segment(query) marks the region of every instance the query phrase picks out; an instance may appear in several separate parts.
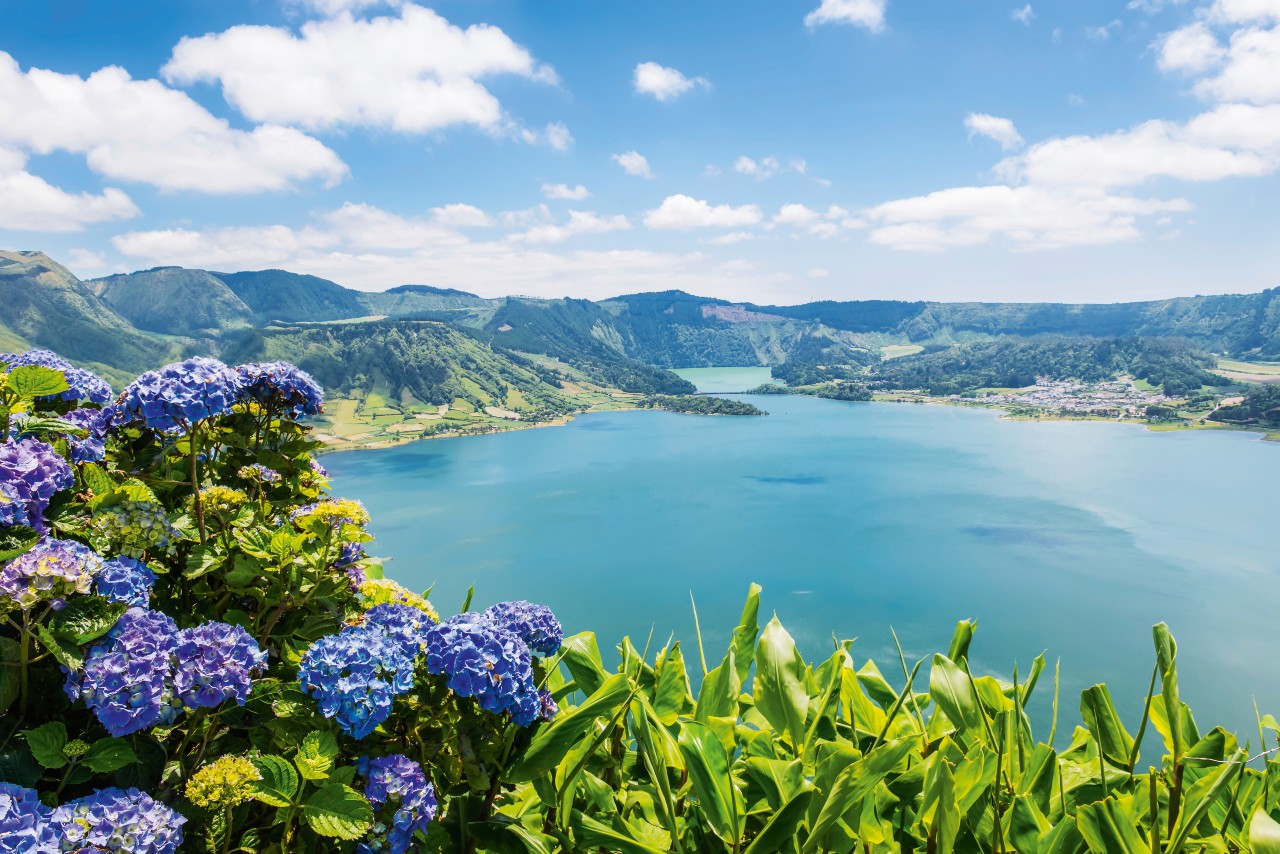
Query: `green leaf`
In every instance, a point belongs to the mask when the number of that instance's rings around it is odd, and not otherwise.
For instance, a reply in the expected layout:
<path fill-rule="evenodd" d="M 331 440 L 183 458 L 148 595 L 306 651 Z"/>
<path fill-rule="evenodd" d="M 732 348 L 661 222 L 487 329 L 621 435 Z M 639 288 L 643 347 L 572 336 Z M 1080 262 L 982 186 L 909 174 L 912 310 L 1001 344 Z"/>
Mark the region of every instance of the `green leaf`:
<path fill-rule="evenodd" d="M 1180 762 L 1185 747 L 1181 717 L 1182 707 L 1179 699 L 1176 669 L 1176 644 L 1165 623 L 1161 622 L 1153 627 L 1153 634 L 1157 655 L 1157 662 L 1162 682 L 1161 704 L 1165 713 L 1164 717 L 1168 724 L 1168 736 L 1171 742 L 1169 746 L 1175 763 Z"/>
<path fill-rule="evenodd" d="M 1280 854 L 1280 824 L 1270 817 L 1262 808 L 1258 808 L 1253 814 L 1249 830 L 1249 843 L 1253 854 Z"/>
<path fill-rule="evenodd" d="M 34 758 L 45 768 L 55 769 L 64 767 L 68 761 L 62 750 L 67 742 L 67 730 L 63 723 L 55 721 L 24 731 L 23 735 Z"/>
<path fill-rule="evenodd" d="M 1100 802 L 1081 806 L 1077 811 L 1076 823 L 1092 854 L 1150 854 L 1150 849 L 1116 798 L 1110 797 Z"/>
<path fill-rule="evenodd" d="M 761 587 L 753 582 L 749 587 L 748 596 L 738 625 L 733 632 L 732 646 L 739 684 L 746 684 L 754 659 L 756 647 L 756 639 L 759 632 L 758 621 Z"/>
<path fill-rule="evenodd" d="M 103 738 L 93 743 L 81 760 L 81 764 L 87 767 L 96 773 L 104 774 L 113 772 L 139 761 L 133 749 L 126 740 L 119 738 Z"/>
<path fill-rule="evenodd" d="M 360 794 L 348 786 L 336 784 L 323 786 L 312 794 L 303 807 L 303 815 L 309 826 L 319 835 L 349 840 L 359 839 L 367 833 L 373 822 L 373 811 L 369 802 Z"/>
<path fill-rule="evenodd" d="M 663 659 L 654 690 L 652 706 L 662 723 L 669 726 L 675 723 L 678 715 L 692 705 L 688 675 L 679 642 L 676 642 Z"/>
<path fill-rule="evenodd" d="M 799 753 L 803 748 L 809 697 L 805 686 L 807 669 L 790 635 L 775 616 L 764 629 L 757 646 L 754 691 L 756 709 L 760 712 L 779 735 L 787 734 L 795 751 Z"/>
<path fill-rule="evenodd" d="M 826 843 L 827 834 L 848 810 L 861 804 L 864 798 L 868 797 L 879 783 L 911 752 L 918 742 L 914 737 L 895 741 L 887 742 L 851 764 L 840 773 L 832 785 L 802 849 L 805 854 L 821 849 Z"/>
<path fill-rule="evenodd" d="M 115 490 L 115 483 L 97 463 L 86 463 L 81 466 L 81 475 L 87 487 L 97 496 L 105 496 Z"/>
<path fill-rule="evenodd" d="M 698 720 L 705 722 L 712 717 L 737 717 L 738 703 L 742 685 L 738 677 L 735 660 L 735 650 L 731 647 L 728 651 L 721 665 L 708 672 L 704 678 L 699 693 L 695 714 Z"/>
<path fill-rule="evenodd" d="M 83 654 L 79 646 L 68 641 L 54 636 L 45 625 L 36 625 L 36 635 L 48 651 L 52 653 L 57 661 L 71 670 L 77 671 L 83 668 Z"/>
<path fill-rule="evenodd" d="M 962 735 L 975 731 L 981 726 L 984 714 L 969 676 L 949 658 L 940 654 L 934 654 L 929 683 L 930 696 Z"/>
<path fill-rule="evenodd" d="M 40 540 L 40 535 L 31 528 L 24 526 L 13 526 L 11 527 L 0 528 L 0 561 L 7 561 L 30 550 Z"/>
<path fill-rule="evenodd" d="M 584 632 L 565 639 L 560 652 L 561 659 L 578 687 L 586 695 L 594 694 L 609 676 L 603 665 L 595 634 L 588 632 Z"/>
<path fill-rule="evenodd" d="M 768 821 L 743 854 L 767 854 L 787 850 L 806 813 L 814 793 L 810 787 L 794 793 L 793 797 L 772 814 Z"/>
<path fill-rule="evenodd" d="M 72 597 L 62 609 L 54 613 L 49 622 L 49 629 L 54 636 L 78 646 L 82 646 L 104 635 L 110 630 L 129 607 L 127 603 L 110 601 L 100 596 L 85 595 Z"/>
<path fill-rule="evenodd" d="M 1243 772 L 1247 758 L 1245 751 L 1241 750 L 1234 755 L 1231 761 L 1221 765 L 1198 780 L 1188 789 L 1184 800 L 1184 804 L 1168 846 L 1166 850 L 1167 854 L 1180 854 L 1194 830 L 1216 800 L 1225 794 L 1230 784 L 1238 774 Z"/>
<path fill-rule="evenodd" d="M 302 777 L 309 780 L 317 780 L 326 778 L 338 755 L 338 745 L 333 735 L 323 731 L 311 731 L 303 740 L 295 757 L 295 764 Z"/>
<path fill-rule="evenodd" d="M 1117 767 L 1130 768 L 1130 758 L 1133 753 L 1134 739 L 1126 730 L 1115 707 L 1108 687 L 1104 684 L 1098 684 L 1082 692 L 1080 709 L 1085 724 L 1101 743 L 1102 752 L 1106 761 Z"/>
<path fill-rule="evenodd" d="M 967 658 L 972 639 L 977 627 L 976 621 L 970 620 L 962 620 L 957 623 L 948 651 L 947 657 L 953 661 L 958 661 L 963 658 Z"/>
<path fill-rule="evenodd" d="M 959 829 L 961 814 L 956 794 L 955 780 L 950 763 L 940 754 L 933 754 L 925 779 L 923 811 L 920 818 L 928 825 L 928 837 L 930 841 L 930 849 L 938 854 L 952 854 Z"/>
<path fill-rule="evenodd" d="M 57 370 L 37 365 L 29 365 L 12 369 L 8 375 L 8 387 L 22 396 L 31 398 L 59 394 L 68 390 L 69 386 L 63 374 Z"/>
<path fill-rule="evenodd" d="M 281 808 L 292 806 L 293 800 L 297 793 L 299 781 L 293 766 L 284 758 L 277 755 L 268 754 L 257 757 L 252 760 L 261 775 L 262 779 L 254 782 L 254 798 L 262 803 Z"/>
<path fill-rule="evenodd" d="M 665 850 L 656 848 L 634 838 L 620 817 L 615 819 L 615 827 L 610 827 L 588 816 L 574 814 L 575 835 L 579 844 L 587 848 L 598 848 L 622 854 L 666 854 Z"/>
<path fill-rule="evenodd" d="M 713 832 L 732 848 L 736 848 L 741 836 L 745 807 L 742 796 L 730 772 L 730 761 L 723 745 L 709 727 L 696 721 L 687 721 L 682 727 L 678 737 L 678 744 L 684 759 L 694 793 Z"/>
<path fill-rule="evenodd" d="M 557 717 L 552 724 L 538 730 L 525 753 L 515 764 L 506 777 L 511 782 L 526 782 L 556 767 L 575 743 L 594 728 L 598 717 L 612 717 L 618 709 L 628 703 L 631 695 L 631 685 L 624 674 L 612 675 L 580 706 Z"/>

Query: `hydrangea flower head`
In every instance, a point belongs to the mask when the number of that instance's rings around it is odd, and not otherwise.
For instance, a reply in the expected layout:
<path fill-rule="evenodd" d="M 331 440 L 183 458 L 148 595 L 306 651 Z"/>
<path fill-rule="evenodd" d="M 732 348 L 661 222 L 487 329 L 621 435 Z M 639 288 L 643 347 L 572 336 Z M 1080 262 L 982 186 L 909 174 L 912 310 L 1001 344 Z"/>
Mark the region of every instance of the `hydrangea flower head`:
<path fill-rule="evenodd" d="M 498 714 L 509 712 L 517 726 L 528 726 L 538 718 L 540 701 L 532 670 L 529 649 L 519 637 L 478 613 L 463 613 L 429 628 L 426 633 L 426 668 L 430 673 L 443 675 L 450 689 L 461 696 L 474 696 L 483 709 Z"/>
<path fill-rule="evenodd" d="M 77 464 L 102 461 L 105 455 L 105 439 L 114 411 L 91 408 L 79 408 L 60 416 L 61 420 L 66 421 L 86 431 L 87 435 L 83 437 L 68 435 L 67 439 L 71 449 L 72 461 Z"/>
<path fill-rule="evenodd" d="M 425 613 L 434 622 L 440 622 L 438 613 L 428 600 L 390 579 L 366 579 L 360 584 L 359 591 L 363 606 L 368 609 L 384 604 L 401 604 L 411 606 Z"/>
<path fill-rule="evenodd" d="M 18 854 L 57 854 L 60 850 L 56 833 L 50 821 L 52 810 L 40 802 L 36 791 L 0 781 L 0 851 L 11 852 Z"/>
<path fill-rule="evenodd" d="M 409 605 L 401 604 L 379 604 L 364 613 L 364 623 L 381 629 L 394 640 L 415 656 L 420 653 L 425 639 L 425 630 L 438 622 L 424 611 Z"/>
<path fill-rule="evenodd" d="M 345 525 L 366 526 L 370 520 L 368 512 L 361 502 L 348 499 L 328 499 L 323 501 L 299 507 L 291 513 L 290 519 L 296 524 L 301 525 L 310 522 L 317 521 L 323 526 L 339 532 Z"/>
<path fill-rule="evenodd" d="M 248 496 L 242 491 L 219 485 L 212 485 L 201 490 L 201 498 L 205 508 L 225 513 L 232 513 L 249 502 Z"/>
<path fill-rule="evenodd" d="M 116 854 L 173 854 L 183 842 L 182 826 L 186 821 L 185 817 L 137 789 L 122 789 L 110 787 L 53 809 L 51 821 L 61 838 L 62 852 L 72 852 L 94 847 Z"/>
<path fill-rule="evenodd" d="M 242 380 L 233 370 L 218 360 L 196 356 L 179 363 L 169 364 L 157 371 L 147 371 L 125 389 L 122 399 L 122 408 L 134 417 L 140 419 L 152 430 L 169 433 L 178 432 L 196 423 L 228 411 L 234 404 L 242 386 Z"/>
<path fill-rule="evenodd" d="M 7 370 L 24 366 L 35 365 L 52 369 L 61 372 L 67 380 L 69 390 L 44 398 L 68 401 L 85 400 L 101 404 L 112 398 L 112 389 L 106 381 L 89 371 L 75 367 L 62 357 L 46 349 L 33 349 L 19 355 L 7 354 L 0 355 L 0 361 L 8 364 Z"/>
<path fill-rule="evenodd" d="M 237 473 L 239 477 L 245 480 L 266 485 L 273 485 L 281 482 L 282 476 L 276 471 L 260 463 L 254 463 L 240 468 Z"/>
<path fill-rule="evenodd" d="M 384 805 L 393 799 L 400 802 L 385 833 L 386 849 L 391 854 L 404 854 L 410 850 L 414 831 L 425 831 L 436 815 L 438 804 L 434 788 L 426 779 L 419 763 L 399 754 L 375 758 L 364 757 L 359 760 L 357 771 L 366 778 L 365 796 L 373 805 Z"/>
<path fill-rule="evenodd" d="M 0 483 L 7 484 L 16 500 L 21 502 L 29 525 L 42 533 L 47 530 L 44 521 L 44 514 L 53 496 L 60 491 L 70 488 L 74 483 L 74 474 L 69 464 L 51 445 L 32 437 L 0 443 Z"/>
<path fill-rule="evenodd" d="M 338 559 L 334 565 L 334 569 L 339 570 L 345 573 L 349 581 L 353 592 L 359 592 L 362 586 L 367 580 L 367 575 L 360 561 L 366 558 L 361 543 L 344 543 Z"/>
<path fill-rule="evenodd" d="M 131 557 L 121 556 L 106 562 L 94 581 L 95 592 L 113 602 L 122 602 L 134 606 L 144 608 L 148 606 L 156 578 L 155 573 L 143 563 Z"/>
<path fill-rule="evenodd" d="M 252 783 L 261 779 L 261 774 L 251 761 L 241 756 L 224 755 L 200 768 L 188 781 L 185 791 L 187 798 L 196 805 L 206 809 L 222 809 L 236 806 L 250 799 L 254 791 Z"/>
<path fill-rule="evenodd" d="M 104 567 L 102 558 L 91 549 L 75 541 L 46 538 L 30 550 L 9 561 L 0 568 L 0 596 L 7 597 L 18 609 L 29 610 L 40 602 L 56 602 L 76 593 L 84 594 L 90 591 L 94 578 Z"/>
<path fill-rule="evenodd" d="M 317 414 L 323 411 L 324 396 L 319 384 L 306 372 L 287 362 L 266 362 L 241 365 L 235 369 L 244 383 L 242 393 L 244 397 L 291 413 L 294 417 Z"/>
<path fill-rule="evenodd" d="M 498 603 L 485 610 L 484 615 L 501 627 L 506 629 L 524 640 L 531 650 L 545 656 L 554 654 L 560 647 L 563 641 L 563 629 L 551 610 L 545 605 L 519 600 Z"/>
<path fill-rule="evenodd" d="M 98 509 L 95 513 L 91 523 L 95 532 L 109 543 L 114 551 L 137 558 L 149 549 L 168 551 L 179 534 L 168 519 L 162 506 L 154 502 L 127 500 L 114 505 Z"/>
<path fill-rule="evenodd" d="M 173 654 L 174 663 L 173 688 L 178 698 L 190 708 L 214 708 L 233 697 L 239 705 L 244 705 L 251 690 L 253 676 L 261 673 L 267 666 L 267 657 L 252 637 L 240 626 L 215 621 L 177 632 Z"/>
<path fill-rule="evenodd" d="M 19 526 L 26 526 L 29 522 L 26 505 L 13 485 L 5 482 L 0 482 L 0 527 Z"/>
<path fill-rule="evenodd" d="M 102 640 L 87 649 L 82 671 L 68 673 L 64 689 L 70 700 L 82 699 L 112 736 L 120 737 L 175 720 L 179 708 L 170 683 L 170 656 L 176 644 L 177 626 L 171 618 L 160 612 L 131 607 Z"/>
<path fill-rule="evenodd" d="M 414 657 L 380 628 L 369 625 L 347 626 L 337 634 L 320 638 L 305 653 L 299 666 L 299 683 L 303 689 L 317 700 L 322 714 L 337 721 L 343 731 L 356 738 L 363 738 L 389 717 L 395 697 L 412 689 L 414 682 Z"/>

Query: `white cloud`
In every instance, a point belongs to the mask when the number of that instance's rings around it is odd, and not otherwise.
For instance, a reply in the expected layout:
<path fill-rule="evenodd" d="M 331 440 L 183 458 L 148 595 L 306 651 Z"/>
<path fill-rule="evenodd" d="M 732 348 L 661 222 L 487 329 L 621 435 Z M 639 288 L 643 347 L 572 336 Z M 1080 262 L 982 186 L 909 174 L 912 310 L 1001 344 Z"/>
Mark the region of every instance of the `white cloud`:
<path fill-rule="evenodd" d="M 612 159 L 620 165 L 627 174 L 648 179 L 655 177 L 646 158 L 634 150 L 628 152 L 612 155 Z"/>
<path fill-rule="evenodd" d="M 1131 11 L 1141 11 L 1151 15 L 1161 12 L 1166 6 L 1181 5 L 1187 0 L 1130 0 L 1126 8 Z"/>
<path fill-rule="evenodd" d="M 359 12 L 366 9 L 384 5 L 397 6 L 402 5 L 402 0 L 285 0 L 286 5 L 311 10 L 323 15 L 332 17 L 344 12 Z"/>
<path fill-rule="evenodd" d="M 574 139 L 568 129 L 563 123 L 556 122 L 548 124 L 543 130 L 526 129 L 515 125 L 508 126 L 505 130 L 511 131 L 523 141 L 529 144 L 544 144 L 556 151 L 564 152 L 573 146 Z"/>
<path fill-rule="evenodd" d="M 1030 25 L 1031 21 L 1035 18 L 1035 14 L 1033 10 L 1032 5 L 1029 3 L 1024 6 L 1013 10 L 1010 15 L 1011 19 L 1019 22 L 1025 25 Z"/>
<path fill-rule="evenodd" d="M 588 198 L 591 194 L 585 186 L 580 184 L 572 187 L 564 183 L 553 184 L 549 183 L 543 183 L 541 189 L 546 198 L 554 200 L 579 201 Z"/>
<path fill-rule="evenodd" d="M 797 235 L 806 234 L 823 239 L 827 239 L 837 236 L 844 230 L 862 227 L 865 223 L 851 218 L 848 210 L 832 204 L 824 214 L 801 203 L 789 203 L 783 205 L 771 221 L 773 225 L 791 227 L 797 230 Z"/>
<path fill-rule="evenodd" d="M 179 42 L 162 73 L 168 80 L 186 84 L 206 82 L 219 83 L 225 99 L 249 119 L 320 129 L 349 126 L 368 126 L 422 134 L 462 123 L 501 133 L 506 123 L 499 100 L 479 81 L 499 75 L 513 75 L 540 82 L 556 82 L 555 73 L 497 27 L 480 24 L 461 29 L 431 10 L 407 3 L 397 16 L 357 19 L 348 14 L 304 23 L 298 35 L 283 27 L 245 25 Z"/>
<path fill-rule="evenodd" d="M 60 150 L 85 155 L 89 169 L 110 178 L 150 184 L 165 190 L 194 190 L 213 193 L 238 193 L 285 189 L 303 180 L 318 179 L 332 185 L 347 175 L 347 168 L 336 154 L 317 140 L 294 129 L 268 124 L 246 131 L 232 128 L 226 121 L 215 117 L 184 93 L 168 88 L 156 80 L 134 80 L 123 68 L 108 66 L 84 78 L 36 68 L 23 73 L 11 55 L 0 51 L 0 143 L 42 154 Z"/>
<path fill-rule="evenodd" d="M 725 204 L 713 206 L 704 200 L 699 200 L 683 194 L 678 194 L 667 197 L 658 208 L 647 212 L 644 218 L 645 225 L 652 229 L 663 229 L 686 230 L 700 228 L 736 228 L 758 224 L 763 216 L 758 206 L 751 204 L 736 207 Z"/>
<path fill-rule="evenodd" d="M 1280 23 L 1280 4 L 1274 0 L 1216 0 L 1207 12 L 1208 19 L 1220 23 L 1237 24 L 1248 23 Z"/>
<path fill-rule="evenodd" d="M 969 133 L 970 140 L 975 135 L 985 136 L 999 143 L 1002 149 L 1007 151 L 1021 147 L 1023 139 L 1016 129 L 1014 123 L 1009 119 L 981 113 L 970 113 L 965 117 L 964 124 Z"/>
<path fill-rule="evenodd" d="M 140 213 L 129 197 L 117 188 L 107 188 L 100 195 L 67 192 L 26 171 L 26 157 L 20 152 L 0 147 L 0 228 L 17 231 L 68 232 L 80 231 L 88 224 L 135 217 Z"/>
<path fill-rule="evenodd" d="M 809 13 L 805 19 L 805 24 L 810 27 L 831 23 L 844 23 L 861 26 L 873 32 L 880 32 L 884 27 L 885 11 L 887 0 L 822 0 L 819 8 Z"/>
<path fill-rule="evenodd" d="M 1105 41 L 1109 40 L 1113 31 L 1122 28 L 1122 22 L 1117 19 L 1105 25 L 1095 26 L 1086 28 L 1085 33 L 1086 37 L 1095 41 Z"/>
<path fill-rule="evenodd" d="M 823 268 L 811 268 L 805 272 L 807 277 L 816 279 L 821 278 L 825 278 L 830 276 L 830 271 Z"/>
<path fill-rule="evenodd" d="M 675 68 L 665 67 L 653 62 L 642 62 L 637 65 L 634 72 L 634 85 L 636 93 L 653 95 L 656 99 L 663 102 L 672 100 L 698 86 L 709 87 L 709 82 L 703 77 L 687 77 Z"/>
<path fill-rule="evenodd" d="M 1220 63 L 1227 53 L 1216 37 L 1203 22 L 1197 22 L 1162 36 L 1156 43 L 1158 50 L 1157 66 L 1164 72 L 1184 72 L 1196 74 L 1201 73 Z"/>
<path fill-rule="evenodd" d="M 822 216 L 819 212 L 813 210 L 802 204 L 797 203 L 783 204 L 778 214 L 771 218 L 773 222 L 783 225 L 797 225 L 804 226 L 811 225 L 821 220 Z"/>
<path fill-rule="evenodd" d="M 632 225 L 625 215 L 601 216 L 593 212 L 570 210 L 568 222 L 562 225 L 552 224 L 537 226 L 525 232 L 512 235 L 510 239 L 531 243 L 558 243 L 573 237 L 585 234 L 598 234 L 630 229 Z"/>
<path fill-rule="evenodd" d="M 784 167 L 776 156 L 766 156 L 757 160 L 744 155 L 737 158 L 733 165 L 734 170 L 740 174 L 749 175 L 760 180 L 764 180 L 783 173 L 807 174 L 808 167 L 806 161 L 802 158 L 791 158 Z M 720 174 L 718 169 L 715 174 Z"/>
<path fill-rule="evenodd" d="M 1280 102 L 1280 26 L 1267 29 L 1249 27 L 1238 30 L 1232 34 L 1221 71 L 1214 77 L 1201 81 L 1195 88 L 1196 94 L 1222 101 L 1245 101 L 1257 104 Z"/>
<path fill-rule="evenodd" d="M 753 240 L 757 239 L 757 235 L 751 232 L 745 231 L 736 231 L 706 239 L 705 242 L 718 245 L 729 245 Z"/>
<path fill-rule="evenodd" d="M 493 218 L 480 208 L 465 203 L 454 203 L 430 209 L 434 223 L 448 227 L 467 228 L 488 227 L 494 224 Z"/>

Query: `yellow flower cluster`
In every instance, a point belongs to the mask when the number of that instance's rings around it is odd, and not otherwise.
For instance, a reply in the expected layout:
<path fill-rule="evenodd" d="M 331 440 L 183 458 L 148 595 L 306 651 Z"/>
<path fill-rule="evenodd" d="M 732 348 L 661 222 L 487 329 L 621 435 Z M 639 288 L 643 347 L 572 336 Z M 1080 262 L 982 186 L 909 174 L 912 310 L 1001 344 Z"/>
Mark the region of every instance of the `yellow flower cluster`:
<path fill-rule="evenodd" d="M 247 495 L 242 491 L 222 486 L 216 485 L 201 489 L 201 498 L 205 507 L 225 512 L 235 510 L 247 504 L 249 500 Z"/>
<path fill-rule="evenodd" d="M 227 808 L 236 806 L 251 798 L 254 791 L 252 783 L 261 779 L 260 772 L 247 758 L 227 754 L 204 766 L 191 777 L 186 788 L 187 798 L 197 806 L 208 809 Z"/>
<path fill-rule="evenodd" d="M 381 604 L 402 604 L 417 608 L 425 613 L 433 622 L 439 622 L 439 615 L 429 601 L 390 579 L 368 579 L 361 584 L 359 589 L 362 607 L 367 610 Z"/>

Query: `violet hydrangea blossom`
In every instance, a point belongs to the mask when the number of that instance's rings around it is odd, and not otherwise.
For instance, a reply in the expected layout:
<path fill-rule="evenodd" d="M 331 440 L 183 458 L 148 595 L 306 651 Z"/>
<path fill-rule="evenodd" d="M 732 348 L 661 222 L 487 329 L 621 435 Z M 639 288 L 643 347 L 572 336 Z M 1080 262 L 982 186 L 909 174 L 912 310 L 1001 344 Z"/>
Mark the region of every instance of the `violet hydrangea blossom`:
<path fill-rule="evenodd" d="M 94 586 L 95 592 L 113 602 L 121 602 L 138 607 L 147 607 L 156 578 L 155 573 L 142 562 L 127 556 L 121 556 L 106 562 L 95 579 Z"/>
<path fill-rule="evenodd" d="M 85 655 L 83 670 L 68 673 L 64 690 L 71 700 L 82 699 L 111 735 L 120 737 L 175 720 L 181 703 L 175 699 L 170 677 L 171 668 L 170 657 L 176 645 L 177 625 L 164 613 L 135 607 L 128 610 L 102 640 L 89 647 Z"/>
<path fill-rule="evenodd" d="M 531 650 L 545 656 L 554 654 L 560 647 L 563 641 L 563 629 L 551 609 L 544 605 L 521 600 L 496 603 L 484 611 L 484 615 L 499 626 L 515 634 L 523 640 Z"/>
<path fill-rule="evenodd" d="M 177 697 L 189 708 L 214 708 L 233 698 L 243 706 L 251 690 L 253 677 L 266 669 L 267 657 L 256 642 L 242 627 L 225 623 L 211 622 L 177 632 L 173 655 L 174 662 L 173 685 Z"/>
<path fill-rule="evenodd" d="M 74 483 L 74 474 L 69 464 L 51 445 L 32 437 L 11 441 L 0 444 L 0 481 L 8 486 L 22 506 L 29 525 L 42 533 L 48 530 L 43 517 L 53 497 L 60 491 L 70 488 Z"/>
<path fill-rule="evenodd" d="M 67 380 L 68 389 L 56 395 L 52 395 L 47 398 L 67 401 L 86 400 L 101 404 L 107 402 L 112 396 L 112 389 L 106 381 L 89 371 L 75 367 L 65 359 L 49 350 L 41 349 L 33 349 L 21 354 L 0 354 L 0 362 L 7 365 L 6 370 L 27 366 L 40 366 L 61 372 Z"/>
<path fill-rule="evenodd" d="M 236 372 L 218 360 L 197 356 L 178 363 L 167 365 L 157 371 L 147 371 L 125 389 L 122 399 L 122 408 L 125 413 L 143 421 L 148 427 L 159 432 L 175 433 L 199 422 L 226 412 L 235 404 L 243 383 Z"/>
<path fill-rule="evenodd" d="M 243 397 L 280 410 L 290 412 L 294 417 L 317 414 L 323 411 L 323 392 L 318 383 L 306 372 L 289 363 L 279 361 L 239 365 L 236 370 L 244 384 L 242 391 Z"/>
<path fill-rule="evenodd" d="M 14 486 L 8 483 L 0 482 L 0 527 L 19 526 L 27 526 L 29 521 L 25 503 Z"/>
<path fill-rule="evenodd" d="M 58 838 L 50 819 L 52 811 L 39 800 L 37 792 L 11 783 L 0 783 L 0 851 L 11 852 L 18 854 L 57 854 L 61 851 Z"/>
<path fill-rule="evenodd" d="M 66 597 L 76 593 L 88 593 L 95 577 L 103 568 L 103 559 L 91 549 L 76 541 L 46 538 L 31 549 L 9 561 L 0 568 L 0 596 L 6 597 L 21 610 L 29 610 L 41 602 L 48 602 L 58 607 Z"/>
<path fill-rule="evenodd" d="M 532 670 L 529 649 L 521 638 L 478 613 L 463 613 L 429 628 L 425 639 L 427 672 L 445 676 L 448 687 L 461 696 L 475 696 L 481 708 L 496 714 L 509 712 L 517 726 L 528 726 L 536 720 L 542 707 Z"/>
<path fill-rule="evenodd" d="M 424 832 L 436 815 L 438 803 L 433 785 L 427 780 L 419 764 L 399 753 L 377 758 L 364 757 L 359 760 L 358 772 L 366 778 L 365 796 L 373 805 L 381 805 L 397 799 L 401 805 L 395 810 L 390 826 L 385 833 L 386 848 L 377 843 L 366 844 L 362 850 L 373 852 L 387 851 L 391 854 L 404 854 L 410 850 L 414 833 L 419 830 Z"/>
<path fill-rule="evenodd" d="M 400 644 L 407 654 L 415 656 L 420 653 L 425 642 L 425 631 L 436 623 L 427 613 L 418 608 L 406 604 L 387 603 L 376 605 L 364 613 L 365 624 L 380 628 L 393 640 Z"/>
<path fill-rule="evenodd" d="M 315 698 L 323 715 L 336 720 L 343 731 L 355 738 L 364 738 L 389 717 L 395 697 L 412 690 L 414 683 L 414 655 L 376 625 L 347 626 L 337 634 L 320 638 L 305 653 L 299 666 L 299 682 L 303 690 Z"/>
<path fill-rule="evenodd" d="M 182 826 L 187 821 L 184 816 L 140 790 L 109 787 L 55 808 L 49 818 L 60 838 L 60 851 L 71 852 L 99 849 L 115 854 L 174 854 L 183 842 Z"/>
<path fill-rule="evenodd" d="M 79 408 L 60 416 L 61 420 L 68 422 L 86 431 L 87 436 L 81 437 L 70 435 L 66 437 L 70 446 L 73 463 L 101 462 L 105 455 L 105 440 L 114 411 L 107 409 Z"/>

